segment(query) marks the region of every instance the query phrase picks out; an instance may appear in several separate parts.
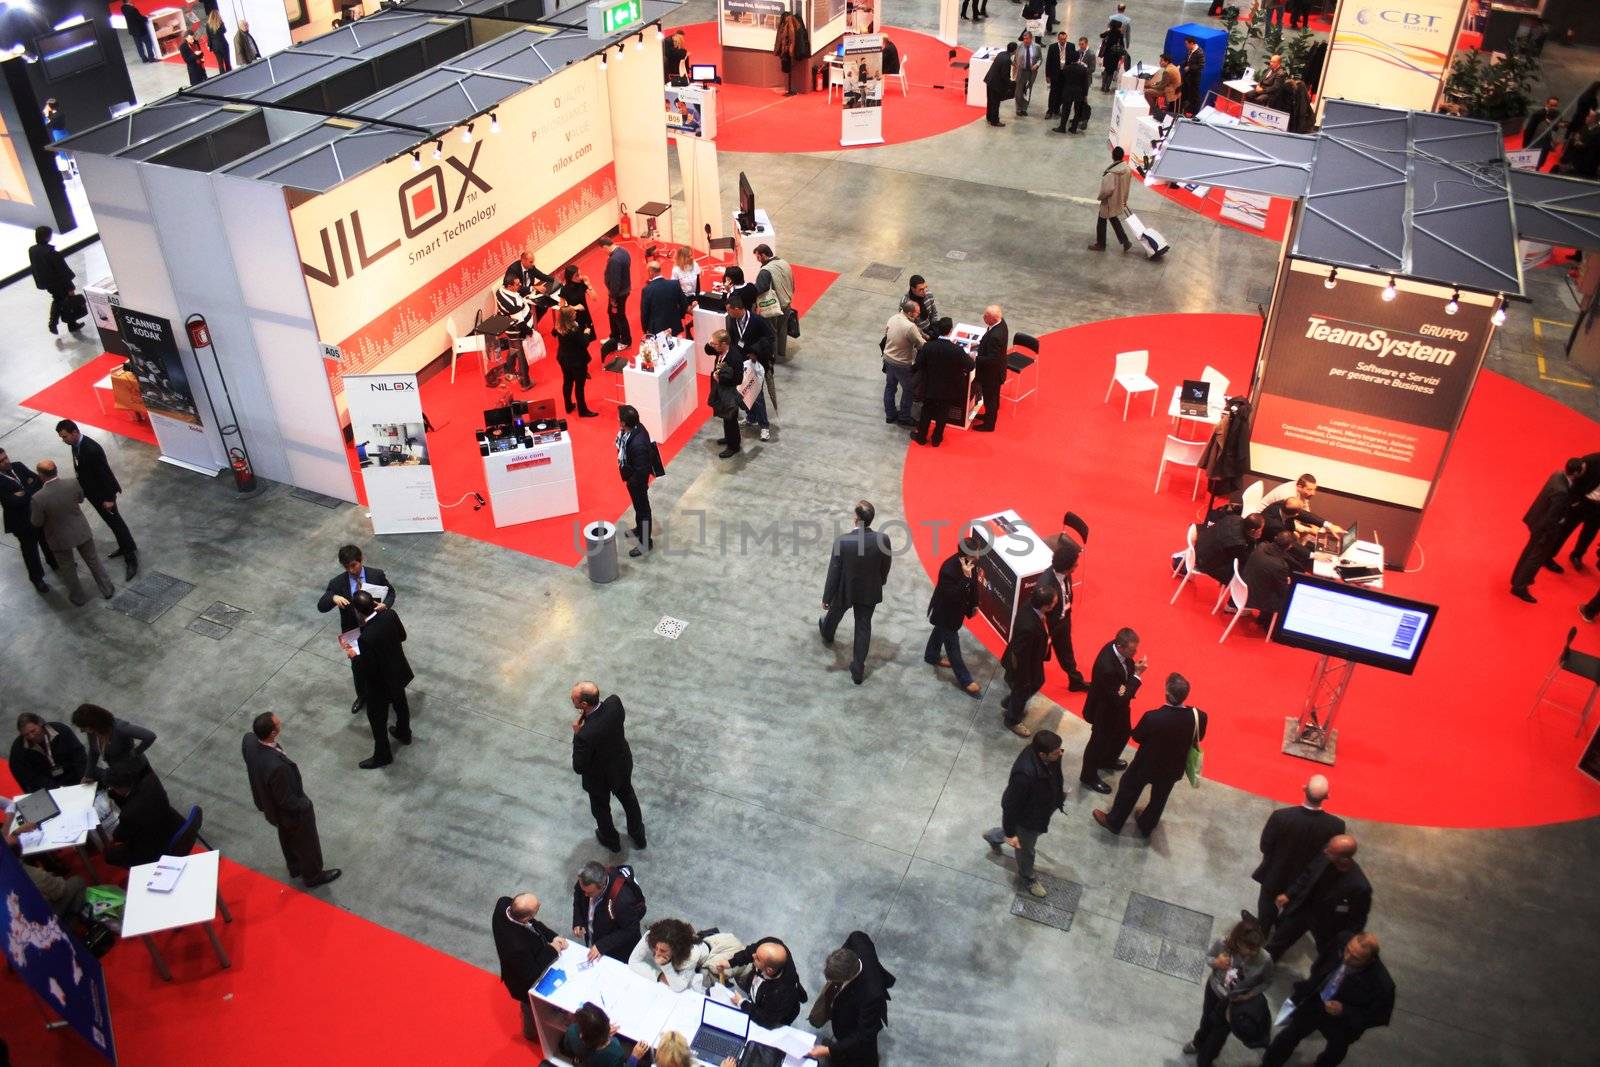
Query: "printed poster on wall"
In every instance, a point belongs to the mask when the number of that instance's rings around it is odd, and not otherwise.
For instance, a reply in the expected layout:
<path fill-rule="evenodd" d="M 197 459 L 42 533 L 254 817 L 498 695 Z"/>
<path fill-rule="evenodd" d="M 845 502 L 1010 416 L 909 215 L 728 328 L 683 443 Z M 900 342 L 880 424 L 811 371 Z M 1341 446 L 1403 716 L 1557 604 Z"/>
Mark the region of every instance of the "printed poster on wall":
<path fill-rule="evenodd" d="M 398 366 L 417 370 L 452 346 L 448 320 L 465 329 L 478 309 L 488 308 L 506 266 L 527 249 L 541 266 L 553 269 L 577 253 L 596 230 L 590 219 L 614 224 L 619 210 L 609 111 L 597 64 L 585 60 L 497 105 L 501 133 L 491 133 L 483 120 L 470 144 L 455 136 L 443 138 L 438 161 L 426 147 L 415 164 L 408 153 L 319 195 L 291 205 L 290 217 L 320 342 L 341 352 L 343 371 L 361 373 L 392 357 Z"/>
<path fill-rule="evenodd" d="M 0 849 L 0 901 L 4 901 L 5 941 L 11 969 L 62 1019 L 111 1064 L 117 1063 L 106 984 L 100 961 L 64 930 L 54 912 L 10 849 Z"/>
<path fill-rule="evenodd" d="M 1341 99 L 1401 109 L 1430 111 L 1435 107 L 1450 63 L 1466 0 L 1343 0 L 1336 12 L 1318 100 Z"/>
<path fill-rule="evenodd" d="M 847 146 L 882 143 L 882 111 L 884 96 L 884 81 L 882 67 L 882 36 L 874 34 L 847 35 L 843 39 L 843 83 L 840 145 Z"/>
<path fill-rule="evenodd" d="M 128 350 L 130 364 L 139 384 L 141 398 L 150 414 L 195 426 L 202 423 L 178 348 L 173 328 L 168 320 L 120 306 L 110 308 L 118 330 Z"/>
<path fill-rule="evenodd" d="M 1307 471 L 1315 471 L 1320 483 L 1331 490 L 1418 509 L 1425 505 L 1474 384 L 1492 331 L 1492 307 L 1461 301 L 1457 314 L 1447 315 L 1442 297 L 1400 290 L 1393 301 L 1382 300 L 1382 286 L 1342 279 L 1334 289 L 1325 288 L 1326 269 L 1298 270 L 1291 263 L 1276 294 L 1273 332 L 1261 377 L 1252 428 L 1251 465 L 1254 471 L 1290 480 Z"/>
<path fill-rule="evenodd" d="M 437 532 L 443 529 L 416 376 L 412 374 L 345 375 L 344 379 L 351 429 L 375 534 Z"/>
<path fill-rule="evenodd" d="M 776 43 L 776 33 L 781 17 L 791 9 L 788 0 L 719 0 L 719 43 L 726 46 L 770 51 Z"/>

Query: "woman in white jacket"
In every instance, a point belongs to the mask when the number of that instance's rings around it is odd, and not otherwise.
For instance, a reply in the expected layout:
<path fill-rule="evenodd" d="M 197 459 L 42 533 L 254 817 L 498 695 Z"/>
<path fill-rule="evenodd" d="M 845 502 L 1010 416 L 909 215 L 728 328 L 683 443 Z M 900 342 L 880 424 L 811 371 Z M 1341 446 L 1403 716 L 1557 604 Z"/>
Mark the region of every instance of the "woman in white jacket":
<path fill-rule="evenodd" d="M 653 923 L 635 947 L 629 959 L 629 967 L 641 976 L 666 984 L 674 993 L 686 990 L 695 974 L 705 962 L 710 953 L 709 947 L 696 937 L 694 928 L 684 921 L 668 918 Z"/>
<path fill-rule="evenodd" d="M 764 394 L 765 370 L 754 352 L 748 354 L 743 366 L 743 377 L 738 388 L 741 404 L 748 413 L 748 421 L 760 428 L 760 440 L 770 442 L 770 432 Z"/>

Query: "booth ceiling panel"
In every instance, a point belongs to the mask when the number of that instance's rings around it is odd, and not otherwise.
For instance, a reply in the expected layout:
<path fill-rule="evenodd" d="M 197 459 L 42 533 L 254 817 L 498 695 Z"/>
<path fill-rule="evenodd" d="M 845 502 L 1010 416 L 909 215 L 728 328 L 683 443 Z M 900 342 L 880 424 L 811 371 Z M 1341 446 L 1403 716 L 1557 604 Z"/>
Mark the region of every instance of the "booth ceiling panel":
<path fill-rule="evenodd" d="M 1315 139 L 1271 131 L 1216 127 L 1188 120 L 1179 120 L 1165 142 L 1151 171 L 1160 180 L 1196 183 L 1297 199 L 1305 194 L 1315 156 Z"/>
<path fill-rule="evenodd" d="M 277 53 L 260 62 L 236 68 L 232 72 L 208 79 L 203 90 L 209 94 L 245 99 L 251 99 L 277 85 L 324 71 L 344 69 L 336 64 L 338 57 L 319 53 L 294 49 Z"/>
<path fill-rule="evenodd" d="M 1508 177 L 1515 208 L 1516 227 L 1521 236 L 1529 239 L 1589 249 L 1600 248 L 1600 186 L 1592 182 L 1531 171 L 1511 170 Z"/>

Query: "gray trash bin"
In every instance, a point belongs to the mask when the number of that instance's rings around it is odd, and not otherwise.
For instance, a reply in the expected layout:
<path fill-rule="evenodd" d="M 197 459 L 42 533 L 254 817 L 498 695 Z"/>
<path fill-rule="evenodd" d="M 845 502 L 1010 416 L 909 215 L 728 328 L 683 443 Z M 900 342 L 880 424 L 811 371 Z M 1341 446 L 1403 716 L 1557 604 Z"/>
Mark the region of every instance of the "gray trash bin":
<path fill-rule="evenodd" d="M 586 525 L 583 531 L 585 555 L 589 577 L 593 583 L 604 584 L 616 580 L 619 572 L 616 538 L 617 530 L 614 524 L 603 521 L 597 521 Z"/>

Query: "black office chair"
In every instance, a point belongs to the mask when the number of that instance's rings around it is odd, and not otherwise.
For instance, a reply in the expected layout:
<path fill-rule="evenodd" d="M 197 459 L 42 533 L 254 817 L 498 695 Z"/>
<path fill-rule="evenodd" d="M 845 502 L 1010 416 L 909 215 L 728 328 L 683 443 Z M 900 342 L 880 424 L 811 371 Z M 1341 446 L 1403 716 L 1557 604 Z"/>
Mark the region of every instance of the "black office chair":
<path fill-rule="evenodd" d="M 1085 560 L 1087 544 L 1089 537 L 1089 527 L 1083 518 L 1073 511 L 1067 511 L 1062 520 L 1065 529 L 1060 536 L 1068 537 L 1068 530 L 1082 551 L 1079 555 L 1079 562 L 1075 573 L 1077 580 L 1073 582 L 1075 587 L 1082 587 L 1086 575 Z"/>
<path fill-rule="evenodd" d="M 1571 647 L 1577 633 L 1577 627 L 1570 628 L 1563 648 L 1540 688 L 1528 717 L 1532 717 L 1542 703 L 1548 703 L 1559 710 L 1579 714 L 1579 723 L 1574 736 L 1581 735 L 1590 713 L 1600 692 L 1600 657 L 1575 650 Z M 1559 672 L 1570 673 L 1591 683 L 1589 695 L 1581 708 L 1546 700 L 1546 694 Z"/>
<path fill-rule="evenodd" d="M 1007 355 L 1006 364 L 1008 373 L 1002 385 L 1002 398 L 1014 402 L 1019 402 L 1036 391 L 1038 384 L 1038 360 L 1040 349 L 1039 339 L 1031 334 L 1017 333 L 1013 339 L 1014 349 Z M 1031 352 L 1031 357 L 1017 348 Z"/>

